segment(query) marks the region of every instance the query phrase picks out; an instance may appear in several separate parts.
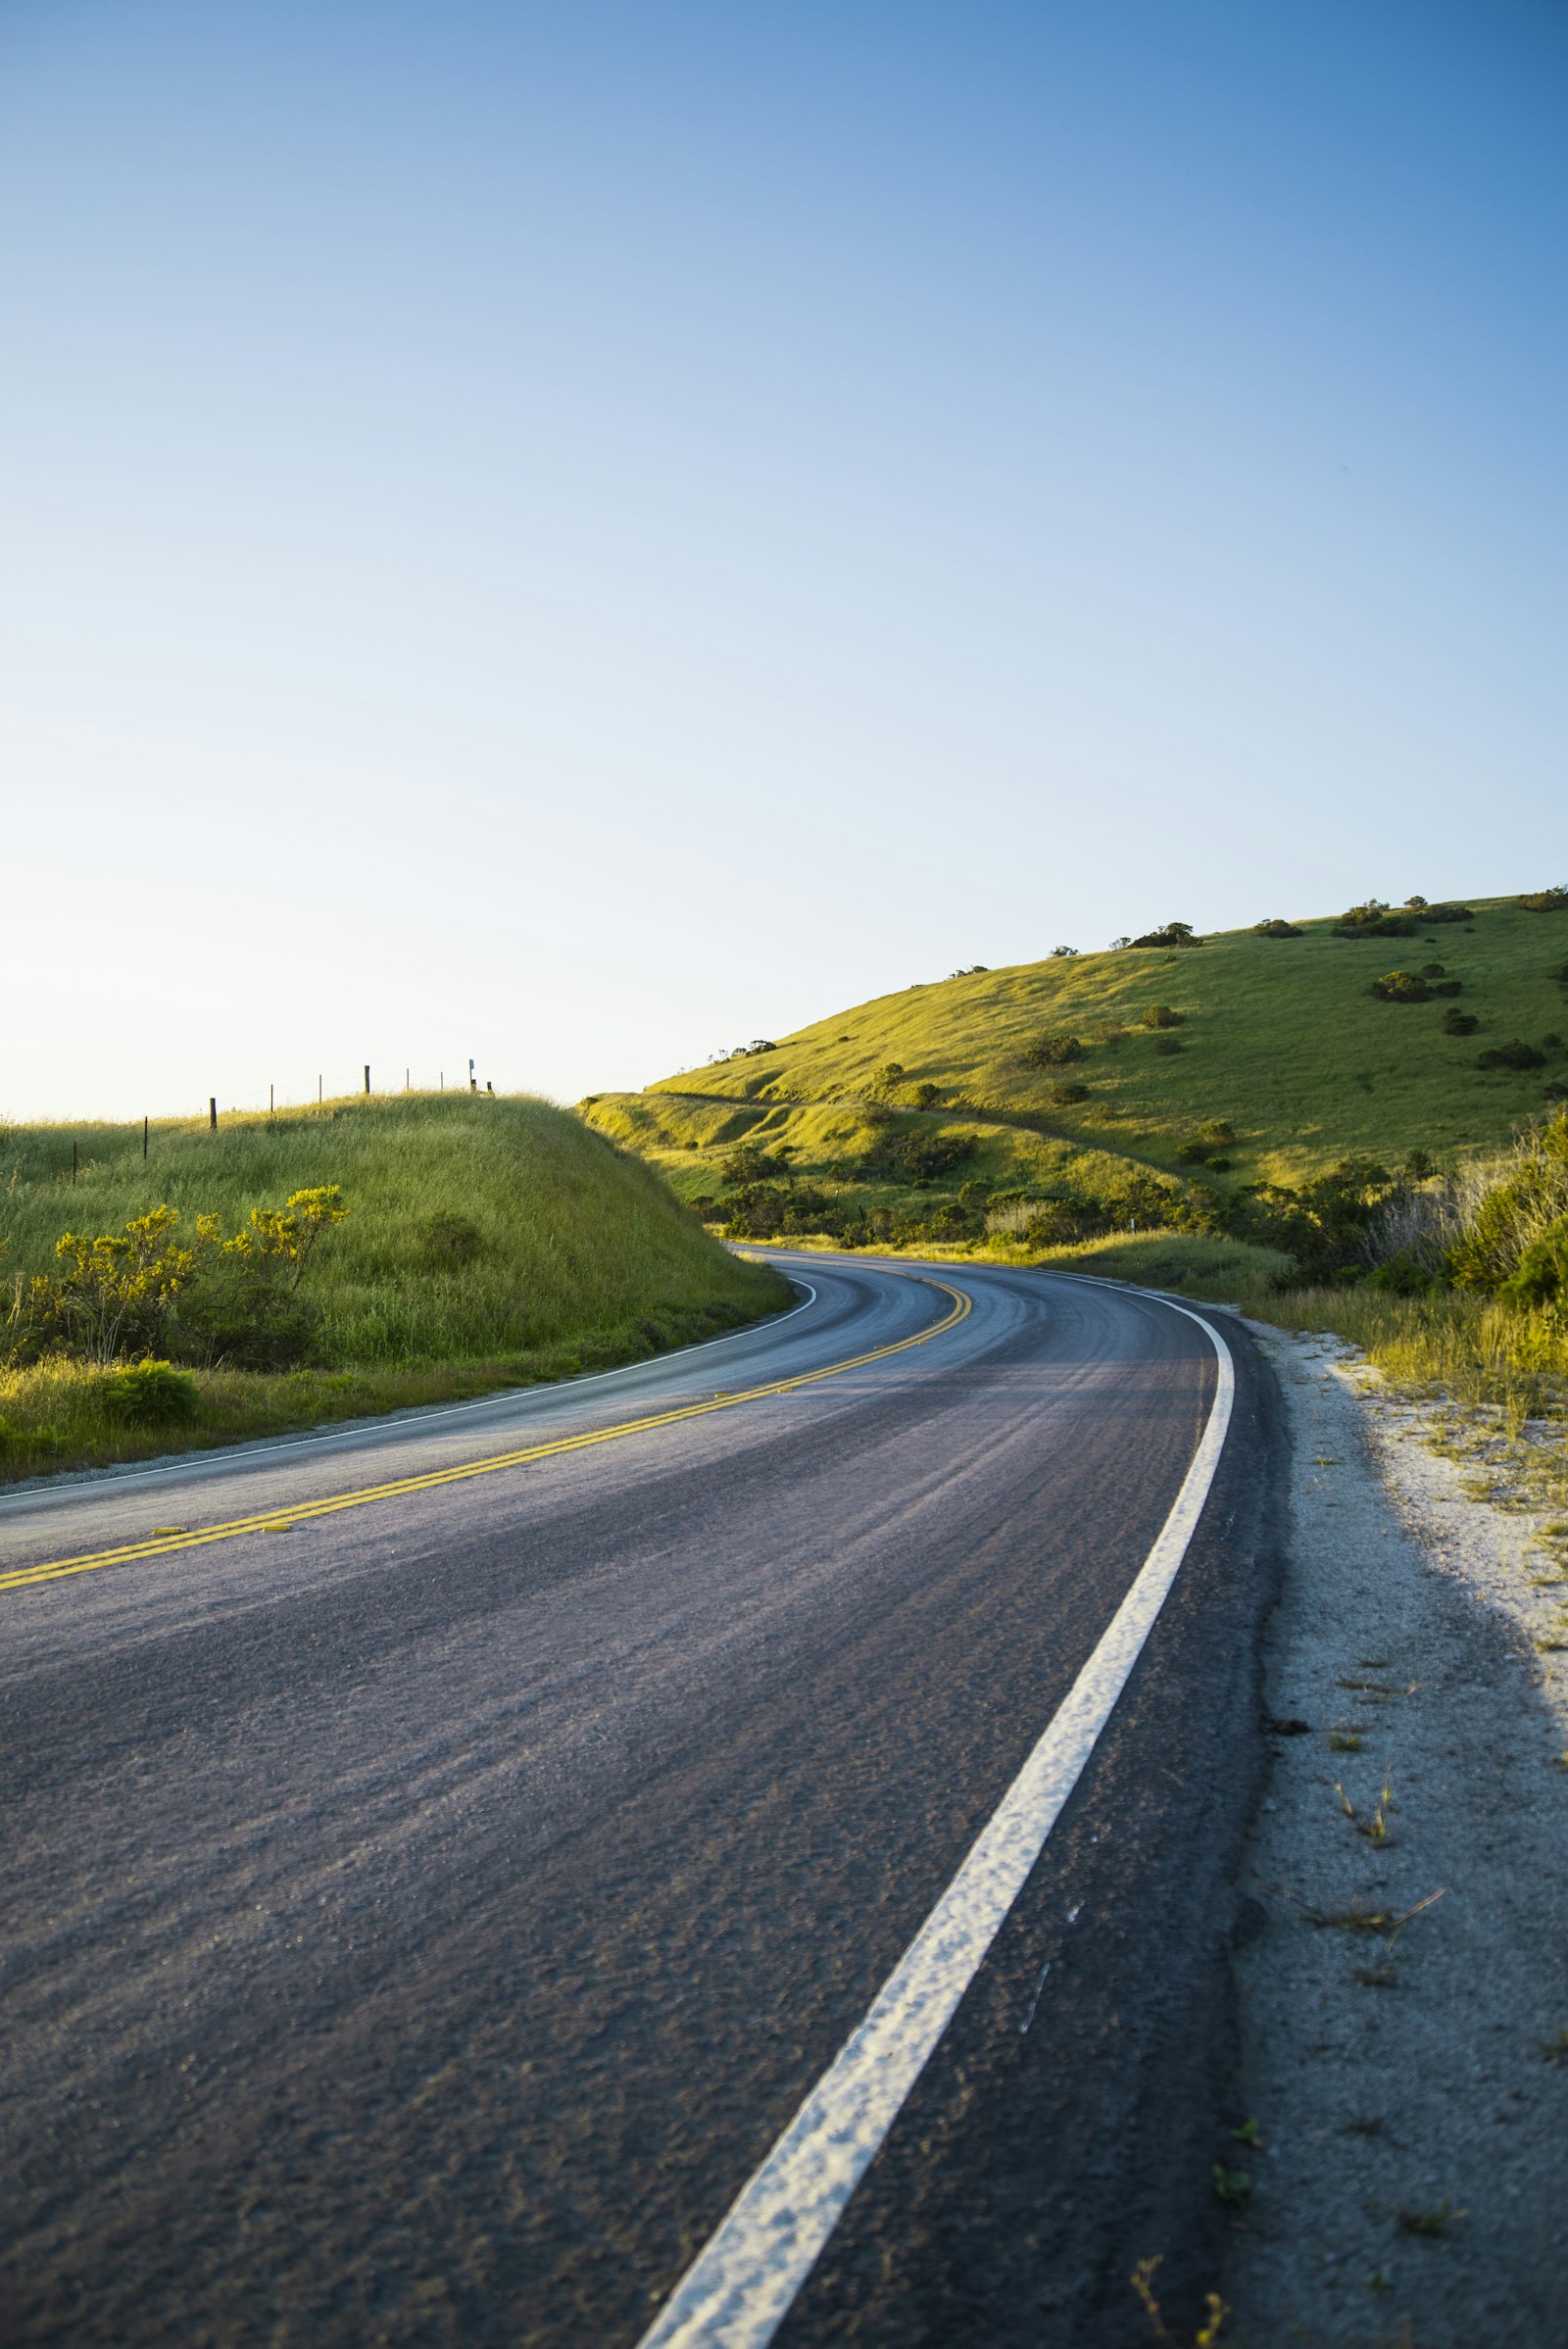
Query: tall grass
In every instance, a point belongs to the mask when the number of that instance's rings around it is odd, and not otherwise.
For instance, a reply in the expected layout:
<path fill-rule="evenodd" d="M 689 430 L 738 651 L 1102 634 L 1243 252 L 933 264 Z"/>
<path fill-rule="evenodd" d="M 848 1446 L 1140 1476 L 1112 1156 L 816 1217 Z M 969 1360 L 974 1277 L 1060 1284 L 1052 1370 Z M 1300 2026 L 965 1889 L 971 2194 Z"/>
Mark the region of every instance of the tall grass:
<path fill-rule="evenodd" d="M 65 1229 L 107 1234 L 160 1202 L 188 1215 L 214 1210 L 234 1227 L 257 1205 L 278 1205 L 294 1190 L 340 1183 L 351 1213 L 312 1259 L 308 1289 L 320 1314 L 312 1369 L 291 1374 L 201 1373 L 198 1414 L 184 1433 L 126 1426 L 89 1372 L 62 1361 L 0 1373 L 0 1476 L 73 1462 L 146 1456 L 176 1442 L 211 1442 L 636 1358 L 777 1308 L 788 1289 L 772 1269 L 736 1258 L 708 1236 L 650 1166 L 589 1132 L 573 1114 L 532 1100 L 411 1095 L 222 1120 L 219 1128 L 172 1122 L 154 1126 L 144 1164 L 141 1126 L 0 1126 L 0 1274 L 10 1285 L 53 1266 L 55 1243 Z M 468 1261 L 454 1261 L 448 1242 L 454 1221 L 466 1227 Z"/>
<path fill-rule="evenodd" d="M 1500 1410 L 1514 1426 L 1529 1418 L 1561 1421 L 1568 1412 L 1568 1318 L 1555 1308 L 1530 1311 L 1458 1291 L 1403 1297 L 1358 1287 L 1287 1291 L 1250 1300 L 1250 1308 L 1272 1322 L 1297 1331 L 1327 1331 L 1358 1346 L 1395 1384 L 1469 1407 Z"/>

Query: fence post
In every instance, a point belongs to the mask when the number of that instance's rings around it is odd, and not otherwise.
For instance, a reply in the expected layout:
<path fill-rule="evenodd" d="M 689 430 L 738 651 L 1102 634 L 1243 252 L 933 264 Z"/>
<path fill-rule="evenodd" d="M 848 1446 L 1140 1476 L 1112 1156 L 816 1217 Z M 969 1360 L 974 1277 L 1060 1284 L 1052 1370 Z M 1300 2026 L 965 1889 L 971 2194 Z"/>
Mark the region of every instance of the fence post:
<path fill-rule="evenodd" d="M 274 1090 L 274 1086 L 270 1083 L 270 1115 L 273 1113 L 275 1108 Z"/>
<path fill-rule="evenodd" d="M 370 1068 L 368 1063 L 364 1065 L 364 1089 L 367 1096 L 370 1095 Z"/>
<path fill-rule="evenodd" d="M 216 1097 L 210 1097 L 210 1129 L 216 1131 L 218 1126 L 218 1114 Z"/>
<path fill-rule="evenodd" d="M 149 1139 L 149 1118 L 144 1114 L 143 1153 L 144 1163 L 147 1163 Z"/>

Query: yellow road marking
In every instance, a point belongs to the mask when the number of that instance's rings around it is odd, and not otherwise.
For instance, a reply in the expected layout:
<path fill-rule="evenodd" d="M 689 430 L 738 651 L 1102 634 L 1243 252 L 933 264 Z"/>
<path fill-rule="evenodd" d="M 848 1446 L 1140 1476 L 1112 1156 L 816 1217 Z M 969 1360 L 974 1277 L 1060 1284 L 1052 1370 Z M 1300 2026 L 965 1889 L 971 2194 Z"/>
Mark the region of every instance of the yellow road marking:
<path fill-rule="evenodd" d="M 301 1522 L 523 1465 L 530 1462 L 655 1430 L 775 1395 L 879 1361 L 943 1334 L 969 1314 L 972 1298 L 946 1282 L 932 1280 L 929 1284 L 954 1299 L 953 1308 L 930 1329 L 843 1361 L 756 1388 L 696 1402 L 639 1420 L 543 1443 L 515 1451 L 317 1500 L 288 1504 L 285 1517 L 274 1508 L 238 1520 L 183 1534 L 168 1528 L 138 1542 L 0 1574 L 1 1592 L 264 1531 L 293 1530 Z"/>

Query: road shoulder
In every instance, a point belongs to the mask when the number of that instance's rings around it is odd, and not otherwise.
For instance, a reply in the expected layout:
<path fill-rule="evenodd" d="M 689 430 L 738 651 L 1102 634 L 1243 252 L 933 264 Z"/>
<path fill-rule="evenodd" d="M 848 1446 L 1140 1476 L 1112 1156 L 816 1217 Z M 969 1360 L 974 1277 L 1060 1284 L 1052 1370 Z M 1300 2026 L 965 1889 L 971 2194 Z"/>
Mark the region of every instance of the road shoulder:
<path fill-rule="evenodd" d="M 1230 2191 L 1240 2197 L 1224 2289 L 1249 2349 L 1406 2342 L 1540 2349 L 1568 2337 L 1568 2272 L 1559 2233 L 1568 2188 L 1568 1654 L 1561 1650 L 1568 1587 L 1538 1513 L 1494 1508 L 1468 1496 L 1460 1467 L 1428 1448 L 1431 1415 L 1380 1395 L 1349 1348 L 1251 1326 L 1286 1394 L 1293 1442 L 1290 1542 L 1265 1658 L 1265 1702 L 1275 1760 L 1246 1859 L 1251 1934 L 1236 1958 L 1242 2028 L 1241 2122 L 1254 2121 L 1259 2149 L 1237 2143 Z"/>

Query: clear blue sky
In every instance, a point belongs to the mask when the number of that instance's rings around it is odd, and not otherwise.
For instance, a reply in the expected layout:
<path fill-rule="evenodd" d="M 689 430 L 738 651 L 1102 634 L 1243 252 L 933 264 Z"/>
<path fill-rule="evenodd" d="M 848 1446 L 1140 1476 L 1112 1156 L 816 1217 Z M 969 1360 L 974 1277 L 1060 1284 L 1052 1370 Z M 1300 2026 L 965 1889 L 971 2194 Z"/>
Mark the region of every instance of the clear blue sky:
<path fill-rule="evenodd" d="M 1179 0 L 611 6 L 0 0 L 0 1114 L 165 1111 L 279 1096 L 465 1070 L 564 1096 L 631 1084 L 958 963 L 1014 961 L 1176 917 L 1218 928 L 1379 895 L 1492 893 L 1568 877 L 1564 633 L 1568 17 L 1559 5 Z"/>

